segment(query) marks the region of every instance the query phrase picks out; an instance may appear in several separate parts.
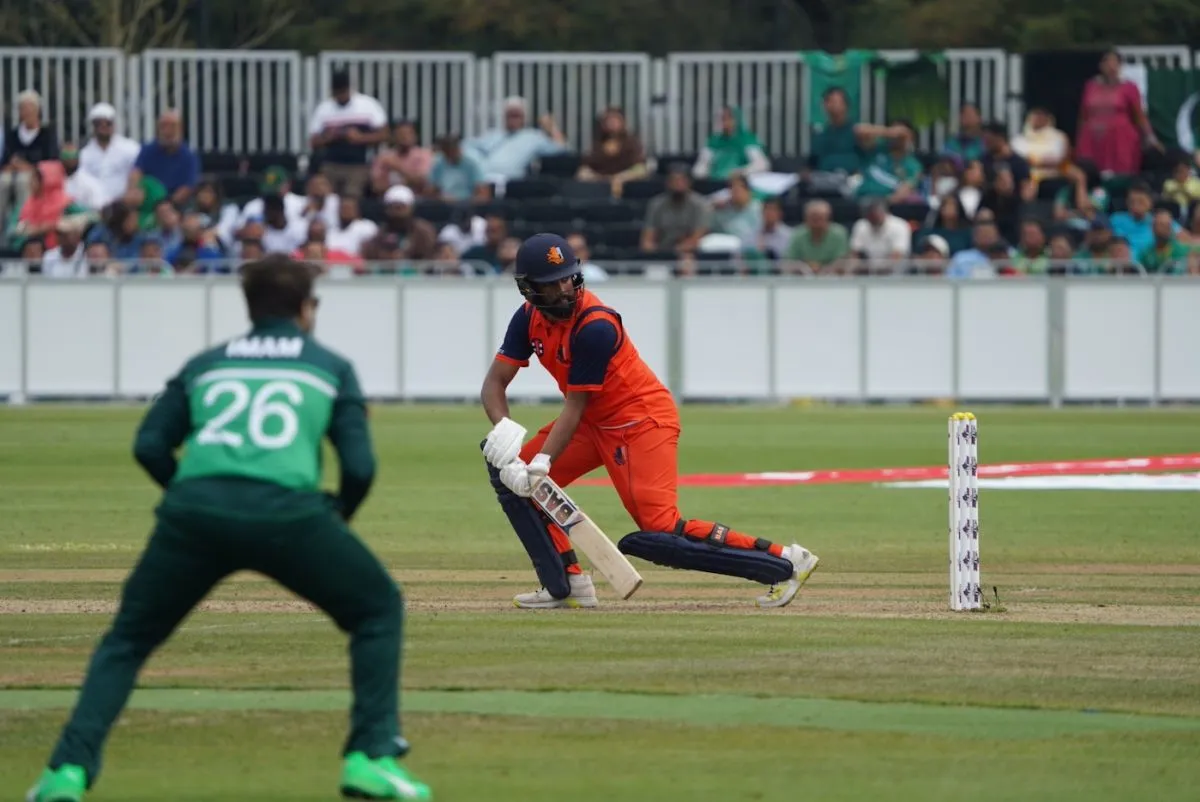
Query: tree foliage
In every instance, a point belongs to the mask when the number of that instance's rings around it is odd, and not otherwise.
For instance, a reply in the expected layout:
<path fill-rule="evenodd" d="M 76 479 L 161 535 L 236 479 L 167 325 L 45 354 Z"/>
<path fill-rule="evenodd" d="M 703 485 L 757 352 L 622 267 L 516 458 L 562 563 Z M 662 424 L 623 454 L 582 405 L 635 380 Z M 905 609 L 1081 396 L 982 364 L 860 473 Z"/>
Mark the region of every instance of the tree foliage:
<path fill-rule="evenodd" d="M 7 45 L 45 46 L 112 46 L 131 51 L 155 47 L 266 47 L 304 50 L 406 50 L 469 51 L 485 55 L 500 50 L 589 52 L 631 52 L 791 50 L 826 46 L 831 39 L 859 48 L 1001 48 L 1013 51 L 1185 43 L 1200 38 L 1200 4 L 1193 0 L 957 0 L 571 0 L 5 0 L 0 5 L 0 41 Z M 846 37 L 829 34 L 829 19 L 847 24 Z"/>

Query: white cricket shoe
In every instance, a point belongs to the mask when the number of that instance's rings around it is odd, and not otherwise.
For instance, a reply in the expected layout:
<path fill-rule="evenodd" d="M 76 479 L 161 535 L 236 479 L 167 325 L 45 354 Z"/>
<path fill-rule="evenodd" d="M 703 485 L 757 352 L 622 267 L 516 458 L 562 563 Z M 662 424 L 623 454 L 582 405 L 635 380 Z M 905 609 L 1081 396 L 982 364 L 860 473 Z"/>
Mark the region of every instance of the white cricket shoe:
<path fill-rule="evenodd" d="M 772 585 L 766 594 L 757 598 L 756 605 L 761 608 L 781 608 L 789 604 L 819 564 L 819 557 L 798 544 L 793 544 L 784 548 L 781 556 L 791 562 L 794 568 L 792 576 L 784 583 Z"/>
<path fill-rule="evenodd" d="M 513 600 L 514 607 L 525 609 L 586 608 L 596 608 L 598 604 L 595 587 L 589 574 L 569 574 L 570 594 L 566 599 L 556 599 L 543 587 L 533 592 L 516 595 Z"/>

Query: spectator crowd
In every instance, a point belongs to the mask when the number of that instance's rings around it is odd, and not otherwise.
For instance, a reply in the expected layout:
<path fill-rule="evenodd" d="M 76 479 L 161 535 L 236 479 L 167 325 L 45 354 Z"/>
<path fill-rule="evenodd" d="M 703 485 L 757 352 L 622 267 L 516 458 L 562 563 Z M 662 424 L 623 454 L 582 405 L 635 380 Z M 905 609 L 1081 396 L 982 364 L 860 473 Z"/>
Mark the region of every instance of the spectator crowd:
<path fill-rule="evenodd" d="M 524 98 L 505 99 L 499 126 L 471 139 L 448 133 L 423 146 L 420 120 L 391 120 L 378 100 L 355 90 L 347 73 L 334 71 L 329 96 L 314 109 L 309 127 L 312 161 L 302 175 L 296 154 L 200 154 L 186 141 L 181 113 L 169 109 L 158 118 L 155 138 L 140 144 L 120 134 L 115 106 L 102 101 L 89 110 L 86 142 L 59 142 L 36 93 L 27 90 L 18 97 L 16 125 L 5 132 L 0 167 L 0 212 L 8 268 L 64 278 L 90 275 L 228 273 L 243 260 L 278 251 L 322 263 L 334 277 L 373 272 L 462 276 L 511 271 L 521 238 L 541 230 L 568 234 L 590 281 L 603 281 L 608 272 L 802 274 L 929 273 L 953 278 L 1109 273 L 1200 274 L 1200 154 L 1166 151 L 1149 128 L 1136 86 L 1119 78 L 1119 60 L 1110 53 L 1084 91 L 1079 131 L 1073 144 L 1046 109 L 1030 108 L 1018 137 L 963 103 L 954 132 L 937 152 L 920 152 L 915 128 L 901 119 L 880 126 L 857 121 L 845 91 L 831 87 L 822 98 L 826 122 L 813 130 L 810 153 L 804 158 L 771 157 L 737 108 L 723 108 L 699 153 L 650 156 L 621 108 L 602 109 L 581 152 L 573 151 L 552 114 L 533 120 Z"/>

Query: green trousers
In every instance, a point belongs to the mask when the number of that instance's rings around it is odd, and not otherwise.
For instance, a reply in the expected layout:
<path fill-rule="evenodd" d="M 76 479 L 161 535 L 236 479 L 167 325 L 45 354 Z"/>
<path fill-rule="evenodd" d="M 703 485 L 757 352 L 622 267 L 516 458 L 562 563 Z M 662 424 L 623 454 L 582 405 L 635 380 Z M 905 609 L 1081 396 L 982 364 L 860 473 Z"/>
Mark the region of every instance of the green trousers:
<path fill-rule="evenodd" d="M 157 512 L 157 523 L 143 554 L 126 581 L 116 618 L 94 652 L 77 703 L 48 764 L 54 769 L 66 763 L 83 766 L 92 784 L 100 773 L 103 747 L 110 729 L 125 706 L 145 661 L 219 582 L 240 569 L 265 574 L 326 612 L 349 637 L 353 698 L 350 732 L 343 752 L 365 751 L 371 757 L 403 755 L 409 747 L 400 734 L 398 688 L 404 604 L 399 589 L 379 561 L 331 509 L 311 510 L 292 520 L 255 519 L 236 515 L 237 508 L 181 508 L 163 504 Z M 244 497 L 249 484 L 234 486 Z M 212 497 L 214 488 L 210 482 L 204 493 Z"/>

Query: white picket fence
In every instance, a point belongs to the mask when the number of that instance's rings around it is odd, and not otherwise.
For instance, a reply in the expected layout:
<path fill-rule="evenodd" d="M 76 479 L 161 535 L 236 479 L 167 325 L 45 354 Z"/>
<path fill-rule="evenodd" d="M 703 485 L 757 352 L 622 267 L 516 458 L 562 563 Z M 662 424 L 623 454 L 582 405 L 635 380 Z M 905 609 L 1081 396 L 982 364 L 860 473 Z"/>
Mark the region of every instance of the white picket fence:
<path fill-rule="evenodd" d="M 596 113 L 610 105 L 622 107 L 652 153 L 695 152 L 708 137 L 720 106 L 738 105 L 771 154 L 789 156 L 804 155 L 809 145 L 810 76 L 798 52 L 718 53 L 674 53 L 658 60 L 642 53 L 496 53 L 490 59 L 463 52 L 327 52 L 307 57 L 293 51 L 150 50 L 130 56 L 114 49 L 0 48 L 0 102 L 5 126 L 14 124 L 16 94 L 31 87 L 43 96 L 47 115 L 62 140 L 79 140 L 87 135 L 86 113 L 93 103 L 104 100 L 118 107 L 124 132 L 138 139 L 152 138 L 156 115 L 170 106 L 182 110 L 188 139 L 201 150 L 245 153 L 305 151 L 310 112 L 326 93 L 333 68 L 349 68 L 356 88 L 379 99 L 393 118 L 417 120 L 423 142 L 453 131 L 469 137 L 497 124 L 500 100 L 517 94 L 529 101 L 533 115 L 552 113 L 575 148 L 589 146 Z M 987 117 L 1005 120 L 1014 133 L 1021 127 L 1023 79 L 1022 56 L 993 49 L 954 49 L 945 52 L 948 122 L 921 131 L 922 147 L 937 147 L 955 130 L 959 108 L 967 101 L 979 105 Z M 1200 61 L 1200 53 L 1181 46 L 1119 47 L 1126 61 L 1151 67 L 1188 68 Z M 860 119 L 883 123 L 887 109 L 884 78 L 862 68 Z M 896 61 L 911 56 L 912 51 L 882 51 L 880 57 Z"/>

